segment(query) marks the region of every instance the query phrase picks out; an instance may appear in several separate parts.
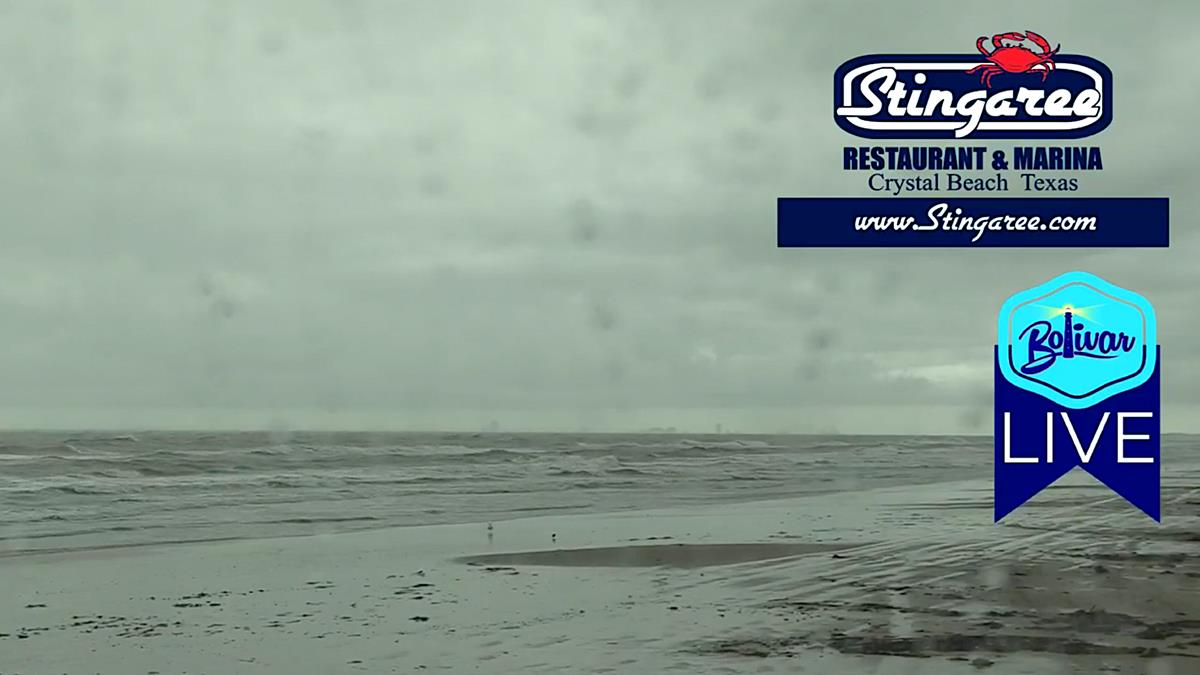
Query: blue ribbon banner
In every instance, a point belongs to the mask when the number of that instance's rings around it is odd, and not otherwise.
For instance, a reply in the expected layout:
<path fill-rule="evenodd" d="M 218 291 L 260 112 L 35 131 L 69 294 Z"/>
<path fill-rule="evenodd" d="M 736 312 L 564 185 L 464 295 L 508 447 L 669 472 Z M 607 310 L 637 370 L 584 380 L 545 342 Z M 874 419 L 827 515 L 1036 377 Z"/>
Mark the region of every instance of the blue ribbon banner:
<path fill-rule="evenodd" d="M 1157 362 L 1149 379 L 1138 387 L 1113 396 L 1090 408 L 1072 409 L 1009 383 L 1000 370 L 1001 355 L 997 349 L 995 376 L 994 520 L 999 521 L 1075 467 L 1080 467 L 1151 518 L 1160 522 L 1160 393 L 1159 368 Z"/>

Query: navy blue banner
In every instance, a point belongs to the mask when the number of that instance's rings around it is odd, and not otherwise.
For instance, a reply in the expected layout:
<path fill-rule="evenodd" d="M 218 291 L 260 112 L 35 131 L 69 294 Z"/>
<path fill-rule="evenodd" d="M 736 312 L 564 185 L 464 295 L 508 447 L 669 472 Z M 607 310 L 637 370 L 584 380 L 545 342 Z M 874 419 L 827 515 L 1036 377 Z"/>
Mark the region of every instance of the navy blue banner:
<path fill-rule="evenodd" d="M 995 420 L 994 517 L 997 522 L 1075 467 L 1080 467 L 1134 506 L 1155 520 L 1160 521 L 1161 437 L 1159 366 L 1157 359 L 1150 378 L 1139 386 L 1112 396 L 1098 404 L 1084 409 L 1071 409 L 1009 383 L 1001 373 L 1001 355 L 997 349 L 995 379 Z"/>
<path fill-rule="evenodd" d="M 1104 198 L 1086 197 L 1064 198 L 953 198 L 949 197 L 897 198 L 779 197 L 777 211 L 777 242 L 779 247 L 1163 247 L 1169 246 L 1169 211 L 1167 198 Z"/>

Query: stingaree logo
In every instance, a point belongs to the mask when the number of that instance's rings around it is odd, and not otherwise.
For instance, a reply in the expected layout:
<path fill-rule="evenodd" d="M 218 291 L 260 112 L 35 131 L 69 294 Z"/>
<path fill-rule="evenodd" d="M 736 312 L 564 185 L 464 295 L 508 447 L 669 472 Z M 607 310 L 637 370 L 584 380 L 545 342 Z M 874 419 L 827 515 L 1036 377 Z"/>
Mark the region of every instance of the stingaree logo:
<path fill-rule="evenodd" d="M 834 115 L 839 128 L 865 138 L 1084 138 L 1106 129 L 1112 118 L 1112 73 L 1101 61 L 1081 55 L 1061 54 L 1042 35 L 1029 30 L 977 38 L 975 55 L 868 55 L 851 59 L 837 68 L 834 77 Z"/>
<path fill-rule="evenodd" d="M 1155 311 L 1146 298 L 1084 272 L 1071 272 L 1012 296 L 1004 304 L 998 317 L 995 377 L 996 424 L 995 519 L 999 520 L 1078 465 L 1155 520 L 1160 519 L 1159 486 L 1160 405 L 1159 364 Z"/>

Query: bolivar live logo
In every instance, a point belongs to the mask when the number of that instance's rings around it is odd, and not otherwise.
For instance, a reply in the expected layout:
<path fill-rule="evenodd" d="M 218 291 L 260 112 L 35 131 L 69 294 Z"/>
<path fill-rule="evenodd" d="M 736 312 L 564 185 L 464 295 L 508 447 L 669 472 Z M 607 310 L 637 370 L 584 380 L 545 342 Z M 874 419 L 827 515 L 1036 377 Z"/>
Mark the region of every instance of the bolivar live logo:
<path fill-rule="evenodd" d="M 1159 357 L 1154 309 L 1144 297 L 1084 272 L 1072 272 L 1011 296 L 999 311 L 995 357 L 995 458 L 994 517 L 999 521 L 1077 465 L 1156 521 L 1160 520 L 1160 402 Z"/>

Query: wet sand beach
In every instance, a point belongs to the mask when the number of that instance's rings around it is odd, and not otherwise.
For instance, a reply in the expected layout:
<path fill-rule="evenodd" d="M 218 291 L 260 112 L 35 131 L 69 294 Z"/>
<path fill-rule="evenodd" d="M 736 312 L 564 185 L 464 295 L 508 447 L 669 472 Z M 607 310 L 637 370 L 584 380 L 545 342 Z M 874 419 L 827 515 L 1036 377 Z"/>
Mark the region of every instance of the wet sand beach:
<path fill-rule="evenodd" d="M 1156 525 L 1077 472 L 998 525 L 991 524 L 989 483 L 970 481 L 706 507 L 525 518 L 495 523 L 490 536 L 484 523 L 405 527 L 343 534 L 27 555 L 0 560 L 6 591 L 0 609 L 0 673 L 296 673 L 300 672 L 847 673 L 1142 673 L 1183 675 L 1200 669 L 1200 494 L 1194 487 L 1198 473 L 1175 470 L 1164 488 L 1164 524 Z"/>

